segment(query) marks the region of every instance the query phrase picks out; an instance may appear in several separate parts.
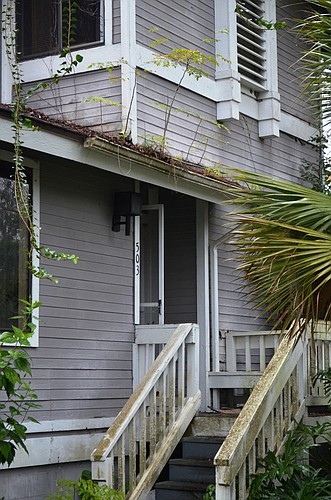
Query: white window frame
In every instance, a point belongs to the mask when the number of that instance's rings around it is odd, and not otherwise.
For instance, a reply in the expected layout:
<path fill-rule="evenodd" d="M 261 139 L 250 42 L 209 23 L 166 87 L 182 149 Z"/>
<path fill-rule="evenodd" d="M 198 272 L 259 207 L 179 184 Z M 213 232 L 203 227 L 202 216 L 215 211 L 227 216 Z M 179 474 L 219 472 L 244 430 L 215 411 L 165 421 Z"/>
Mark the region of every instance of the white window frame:
<path fill-rule="evenodd" d="M 39 162 L 32 160 L 28 158 L 24 158 L 23 165 L 31 169 L 32 171 L 32 206 L 33 214 L 32 221 L 34 225 L 36 243 L 39 247 L 40 235 L 40 167 Z M 39 301 L 39 280 L 36 276 L 32 275 L 31 282 L 31 292 L 32 302 Z M 39 321 L 35 321 L 36 327 L 33 335 L 30 340 L 30 347 L 39 347 Z M 13 153 L 4 150 L 0 150 L 0 159 L 9 163 L 13 163 Z M 38 268 L 39 266 L 39 260 L 36 252 L 33 248 L 32 255 L 32 263 L 33 267 Z M 33 316 L 39 319 L 39 308 L 34 310 Z"/>
<path fill-rule="evenodd" d="M 121 58 L 120 44 L 112 45 L 112 0 L 103 0 L 103 43 L 96 46 L 88 46 L 74 47 L 72 51 L 73 59 L 78 54 L 83 55 L 83 60 L 75 69 L 75 74 L 94 71 L 93 63 L 112 63 L 117 66 Z M 44 80 L 49 78 L 61 69 L 61 64 L 63 60 L 59 58 L 59 54 L 48 55 L 48 56 L 24 60 L 20 63 L 20 67 L 23 81 L 26 83 Z M 12 82 L 9 70 L 6 70 L 3 74 L 3 79 Z M 9 82 L 8 87 L 5 97 L 7 101 L 1 101 L 11 103 L 11 91 L 9 91 Z M 6 61 L 6 56 L 3 61 Z"/>
<path fill-rule="evenodd" d="M 218 87 L 217 117 L 218 121 L 239 120 L 240 114 L 244 109 L 242 102 L 242 95 L 247 95 L 257 102 L 258 110 L 259 138 L 279 137 L 280 108 L 280 97 L 278 91 L 277 52 L 277 34 L 275 29 L 265 31 L 265 52 L 266 56 L 265 69 L 265 82 L 263 86 L 255 85 L 239 73 L 238 66 L 237 37 L 237 17 L 236 10 L 237 0 L 215 0 L 215 22 L 216 54 L 220 54 L 224 59 L 219 61 L 220 65 L 216 74 L 216 79 Z M 264 0 L 265 19 L 272 22 L 276 22 L 276 0 Z"/>
<path fill-rule="evenodd" d="M 44 59 L 50 56 L 59 56 L 59 55 L 63 49 L 62 43 L 63 33 L 62 9 L 60 3 L 57 7 L 57 20 L 59 41 L 58 44 L 59 46 L 52 51 L 48 53 L 32 55 L 27 56 L 22 59 L 22 62 L 32 60 L 40 59 Z M 104 45 L 105 39 L 105 0 L 100 0 L 100 33 L 99 40 L 94 41 L 76 45 L 72 45 L 72 51 L 81 51 L 82 49 L 86 49 Z"/>

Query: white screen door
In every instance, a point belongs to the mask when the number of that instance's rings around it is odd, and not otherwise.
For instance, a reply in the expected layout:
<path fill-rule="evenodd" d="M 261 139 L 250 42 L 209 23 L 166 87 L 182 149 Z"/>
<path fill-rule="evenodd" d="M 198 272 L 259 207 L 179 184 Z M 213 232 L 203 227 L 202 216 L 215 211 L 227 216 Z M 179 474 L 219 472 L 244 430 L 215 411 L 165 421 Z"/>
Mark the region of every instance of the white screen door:
<path fill-rule="evenodd" d="M 140 324 L 164 324 L 164 205 L 156 204 L 158 205 L 144 205 L 142 209 L 140 223 L 140 262 L 141 266 L 140 281 Z"/>

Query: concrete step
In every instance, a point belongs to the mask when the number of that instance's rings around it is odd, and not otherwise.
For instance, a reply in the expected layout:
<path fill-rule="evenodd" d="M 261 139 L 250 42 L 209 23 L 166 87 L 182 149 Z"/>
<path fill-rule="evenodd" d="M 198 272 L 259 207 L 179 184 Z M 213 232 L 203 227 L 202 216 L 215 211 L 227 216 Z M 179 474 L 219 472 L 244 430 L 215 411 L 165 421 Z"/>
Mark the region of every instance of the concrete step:
<path fill-rule="evenodd" d="M 206 458 L 212 460 L 218 451 L 224 439 L 207 436 L 194 436 L 190 437 L 186 437 L 182 438 L 181 442 L 182 446 L 182 458 Z"/>
<path fill-rule="evenodd" d="M 182 481 L 211 484 L 215 482 L 215 471 L 212 459 L 190 458 L 184 458 L 180 459 L 171 459 L 169 462 L 169 481 Z"/>
<path fill-rule="evenodd" d="M 202 500 L 208 484 L 188 482 L 176 481 L 167 481 L 155 484 L 155 500 Z"/>

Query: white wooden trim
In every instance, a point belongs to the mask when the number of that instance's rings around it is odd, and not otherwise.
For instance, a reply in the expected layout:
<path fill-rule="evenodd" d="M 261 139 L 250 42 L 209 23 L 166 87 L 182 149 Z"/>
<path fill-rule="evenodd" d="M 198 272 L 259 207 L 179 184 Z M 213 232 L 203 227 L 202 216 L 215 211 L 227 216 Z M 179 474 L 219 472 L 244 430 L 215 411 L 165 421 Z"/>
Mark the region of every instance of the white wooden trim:
<path fill-rule="evenodd" d="M 140 216 L 136 216 L 134 219 L 134 322 L 136 325 L 140 323 L 140 275 L 141 268 L 140 240 Z M 135 181 L 135 192 L 140 193 L 140 185 L 139 181 Z"/>
<path fill-rule="evenodd" d="M 235 11 L 236 7 L 236 0 L 215 0 L 215 24 L 216 54 L 222 56 L 222 58 L 218 57 L 219 67 L 216 68 L 216 83 L 218 96 L 217 103 L 217 119 L 222 120 L 227 120 L 232 119 L 239 120 L 239 116 L 241 97 L 241 77 L 238 71 L 237 48 L 237 19 Z"/>
<path fill-rule="evenodd" d="M 133 142 L 137 142 L 138 135 L 137 118 L 137 108 L 136 69 L 136 4 L 135 0 L 121 0 L 121 61 L 122 59 L 121 70 L 122 98 L 122 116 L 123 132 L 126 125 L 127 119 L 129 124 L 128 131 Z"/>
<path fill-rule="evenodd" d="M 317 136 L 319 132 L 318 128 L 292 115 L 282 111 L 280 122 L 280 130 L 283 132 L 307 142 L 311 141 L 312 138 Z"/>
<path fill-rule="evenodd" d="M 33 180 L 32 204 L 33 210 L 33 218 L 34 230 L 36 241 L 36 243 L 39 247 L 40 239 L 40 173 L 39 162 L 32 170 Z M 33 315 L 36 319 L 35 320 L 36 328 L 34 334 L 30 340 L 30 347 L 39 347 L 39 308 L 35 308 Z M 32 296 L 32 302 L 39 301 L 40 279 L 33 275 L 32 276 L 31 290 Z M 38 269 L 40 265 L 40 260 L 38 257 L 37 251 L 33 248 L 32 257 L 32 264 L 34 268 Z"/>
<path fill-rule="evenodd" d="M 83 59 L 81 63 L 79 63 L 75 69 L 75 74 L 78 74 L 86 72 L 95 71 L 95 67 L 90 65 L 97 63 L 105 64 L 109 63 L 115 66 L 119 66 L 121 57 L 121 47 L 119 43 L 114 45 L 105 45 L 72 51 L 72 55 L 74 59 L 77 54 L 83 55 Z M 20 66 L 22 73 L 22 78 L 25 83 L 33 82 L 37 82 L 41 80 L 47 80 L 58 71 L 63 60 L 57 55 L 53 55 L 40 59 L 35 59 L 21 62 Z"/>
<path fill-rule="evenodd" d="M 201 408 L 203 412 L 210 403 L 209 398 L 209 392 L 207 375 L 210 368 L 210 341 L 209 337 L 210 333 L 209 324 L 209 252 L 208 248 L 209 244 L 209 216 L 208 212 L 209 208 L 207 203 L 201 200 L 196 200 L 196 237 L 197 267 L 196 271 L 197 275 L 197 321 L 200 331 L 200 357 L 199 361 L 200 373 L 200 380 L 199 385 L 202 395 Z"/>
<path fill-rule="evenodd" d="M 112 45 L 113 31 L 113 0 L 103 0 L 104 18 L 104 22 L 103 26 L 104 32 L 104 44 L 107 48 L 108 47 Z"/>
<path fill-rule="evenodd" d="M 0 72 L 0 102 L 4 104 L 12 104 L 12 92 L 13 80 L 6 52 L 5 43 L 3 36 L 4 33 L 1 30 L 1 42 L 0 46 L 1 48 L 0 59 L 1 63 Z M 1 3 L 2 8 L 1 11 L 1 20 L 3 21 L 4 14 L 6 11 L 6 7 L 9 3 L 14 20 L 15 14 L 14 10 L 15 8 L 15 4 L 14 0 L 2 0 Z M 16 27 L 12 26 L 12 33 L 15 28 Z"/>
<path fill-rule="evenodd" d="M 158 283 L 159 291 L 158 289 L 159 296 L 159 300 L 161 300 L 161 304 L 159 318 L 159 324 L 162 325 L 164 324 L 164 204 L 152 204 L 150 205 L 143 205 L 142 210 L 148 211 L 156 210 L 158 214 L 158 244 L 159 248 L 158 271 Z M 150 306 L 154 305 L 158 305 L 158 303 L 145 303 L 142 305 Z"/>
<path fill-rule="evenodd" d="M 108 428 L 113 422 L 115 418 L 113 417 L 99 417 L 97 418 L 82 419 L 62 420 L 43 420 L 38 423 L 27 421 L 23 424 L 27 427 L 27 434 L 32 435 L 36 433 L 38 434 L 42 433 L 65 432 L 71 432 L 83 430 L 94 430 Z"/>
<path fill-rule="evenodd" d="M 176 176 L 172 175 L 172 167 L 119 146 L 112 146 L 103 141 L 89 140 L 85 142 L 85 149 L 79 142 L 67 137 L 42 130 L 35 132 L 27 130 L 22 133 L 22 139 L 26 147 L 42 153 L 50 154 L 56 157 L 75 161 L 126 177 L 169 189 L 218 204 L 224 201 L 224 196 L 220 190 L 219 183 L 202 175 L 185 172 L 176 172 Z M 0 118 L 1 140 L 12 145 L 12 137 L 11 120 Z M 305 140 L 313 135 L 306 134 Z M 318 131 L 311 126 L 309 130 Z"/>
<path fill-rule="evenodd" d="M 115 418 L 110 418 L 81 419 L 69 420 L 41 421 L 39 424 L 30 422 L 25 423 L 28 430 L 26 444 L 29 454 L 25 453 L 22 449 L 18 449 L 14 462 L 11 464 L 10 469 L 15 468 L 28 467 L 89 460 L 91 452 L 102 437 L 104 432 L 113 422 Z M 7 466 L 0 466 L 0 470 L 8 470 Z"/>
<path fill-rule="evenodd" d="M 140 324 L 140 276 L 141 268 L 140 270 L 141 265 L 140 258 L 141 260 L 140 245 L 140 216 L 136 216 L 134 223 L 134 320 L 135 324 Z"/>
<path fill-rule="evenodd" d="M 24 157 L 24 166 L 32 169 L 32 197 L 33 219 L 34 228 L 36 240 L 36 244 L 39 245 L 40 233 L 40 167 L 39 162 Z M 39 301 L 39 285 L 40 279 L 33 275 L 31 288 L 32 302 Z M 36 326 L 34 334 L 31 338 L 29 347 L 38 347 L 39 343 L 39 321 L 35 320 L 34 322 Z M 0 159 L 13 164 L 13 153 L 8 151 L 0 150 Z M 37 268 L 39 267 L 39 260 L 36 251 L 33 249 L 32 258 L 32 265 Z M 34 310 L 33 318 L 39 318 L 39 308 Z"/>

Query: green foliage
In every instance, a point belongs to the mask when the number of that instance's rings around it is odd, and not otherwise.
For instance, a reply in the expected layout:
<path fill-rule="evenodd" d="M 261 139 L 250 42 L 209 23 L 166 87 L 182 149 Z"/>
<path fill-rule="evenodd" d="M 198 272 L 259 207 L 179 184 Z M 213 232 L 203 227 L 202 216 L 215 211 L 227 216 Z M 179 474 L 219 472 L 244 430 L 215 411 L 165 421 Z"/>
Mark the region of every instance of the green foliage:
<path fill-rule="evenodd" d="M 250 286 L 247 290 L 248 300 L 267 317 L 269 321 L 286 330 L 291 326 L 295 328 L 300 324 L 304 329 L 301 318 L 315 322 L 319 319 L 328 319 L 331 315 L 329 287 L 331 283 L 331 197 L 308 188 L 260 174 L 249 172 L 235 171 L 233 177 L 239 185 L 228 190 L 232 203 L 238 207 L 233 216 L 237 222 L 232 234 L 232 242 L 236 247 L 239 268 L 247 279 Z M 249 183 L 247 188 L 242 183 Z"/>
<path fill-rule="evenodd" d="M 325 134 L 320 134 L 310 139 L 310 141 L 319 153 L 319 159 L 317 162 L 313 163 L 303 160 L 301 167 L 301 177 L 311 185 L 312 189 L 327 194 L 331 194 L 331 160 L 328 151 L 328 138 Z"/>
<path fill-rule="evenodd" d="M 239 16 L 243 18 L 249 23 L 251 22 L 255 27 L 256 23 L 263 29 L 268 30 L 280 30 L 286 26 L 286 22 L 277 22 L 269 21 L 261 17 L 257 18 L 251 13 L 249 6 L 247 7 L 243 4 L 239 3 L 235 9 L 235 11 Z"/>
<path fill-rule="evenodd" d="M 324 121 L 329 124 L 331 120 L 331 75 L 330 71 L 331 63 L 331 40 L 330 36 L 331 30 L 331 0 L 310 0 L 307 2 L 309 9 L 305 20 L 301 21 L 297 29 L 299 35 L 304 39 L 309 47 L 302 59 L 303 67 L 305 75 L 305 88 L 311 105 L 318 115 L 323 117 Z"/>
<path fill-rule="evenodd" d="M 203 500 L 214 500 L 215 498 L 215 492 L 216 488 L 214 484 L 209 484 L 211 485 L 208 485 L 204 494 L 203 495 Z"/>
<path fill-rule="evenodd" d="M 109 105 L 121 108 L 123 106 L 122 104 L 117 102 L 110 99 L 105 98 L 100 96 L 91 96 L 87 98 L 82 102 L 98 102 L 101 104 Z"/>
<path fill-rule="evenodd" d="M 316 374 L 313 380 L 314 385 L 318 381 L 322 381 L 324 387 L 325 395 L 330 401 L 331 397 L 331 367 L 328 368 L 328 369 L 320 371 Z"/>
<path fill-rule="evenodd" d="M 19 321 L 20 327 L 12 326 L 11 330 L 3 332 L 0 336 L 0 389 L 5 395 L 0 404 L 0 463 L 10 465 L 15 457 L 16 452 L 19 447 L 28 452 L 25 445 L 26 433 L 26 427 L 23 423 L 26 418 L 32 421 L 37 422 L 34 418 L 26 415 L 33 408 L 41 406 L 36 403 L 37 395 L 30 385 L 30 381 L 27 381 L 27 377 L 31 377 L 31 361 L 30 357 L 24 348 L 30 346 L 30 340 L 34 332 L 36 327 L 33 321 L 33 312 L 40 306 L 39 302 L 30 303 L 26 301 L 21 301 L 24 305 L 22 311 L 22 315 L 12 318 Z"/>
<path fill-rule="evenodd" d="M 57 480 L 57 491 L 46 498 L 49 500 L 74 500 L 78 499 L 83 500 L 125 500 L 125 495 L 121 492 L 110 488 L 106 485 L 100 486 L 95 482 L 90 479 L 86 479 L 82 477 L 79 481 L 65 480 Z"/>
<path fill-rule="evenodd" d="M 325 426 L 318 424 L 315 426 L 308 426 L 301 424 L 296 430 L 288 433 L 285 443 L 283 452 L 280 456 L 273 452 L 269 451 L 265 457 L 259 461 L 260 472 L 254 475 L 250 486 L 248 500 L 265 500 L 269 499 L 280 500 L 301 500 L 309 498 L 312 500 L 325 500 L 330 498 L 331 492 L 331 480 L 325 476 L 331 464 L 327 464 L 325 471 L 321 468 L 317 469 L 309 465 L 308 460 L 309 450 L 316 446 L 316 438 L 325 438 L 330 441 L 330 425 Z"/>

